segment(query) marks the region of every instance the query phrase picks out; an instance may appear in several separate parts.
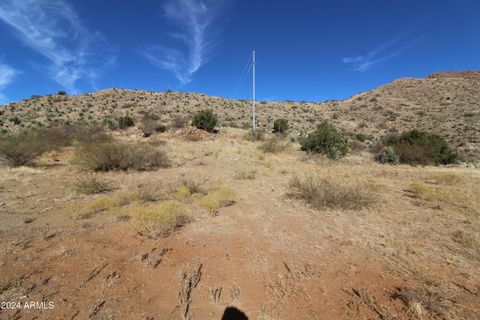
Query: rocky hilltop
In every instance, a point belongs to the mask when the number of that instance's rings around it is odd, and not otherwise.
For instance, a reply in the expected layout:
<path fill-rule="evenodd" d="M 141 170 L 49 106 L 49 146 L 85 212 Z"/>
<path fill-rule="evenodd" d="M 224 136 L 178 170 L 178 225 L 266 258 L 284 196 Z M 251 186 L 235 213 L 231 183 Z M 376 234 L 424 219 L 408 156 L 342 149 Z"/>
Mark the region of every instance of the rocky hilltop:
<path fill-rule="evenodd" d="M 456 78 L 469 79 L 480 80 L 480 71 L 451 71 L 447 72 L 437 72 L 430 75 L 429 78 Z"/>

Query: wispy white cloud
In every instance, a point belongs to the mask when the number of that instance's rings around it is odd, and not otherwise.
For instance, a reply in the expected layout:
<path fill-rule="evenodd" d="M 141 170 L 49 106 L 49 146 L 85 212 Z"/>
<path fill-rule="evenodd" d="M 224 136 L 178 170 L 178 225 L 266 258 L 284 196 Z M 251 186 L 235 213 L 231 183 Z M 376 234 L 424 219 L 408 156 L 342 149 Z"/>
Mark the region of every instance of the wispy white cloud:
<path fill-rule="evenodd" d="M 15 69 L 8 65 L 3 63 L 0 60 L 0 105 L 2 105 L 8 102 L 8 100 L 4 94 L 2 92 L 6 86 L 8 86 L 14 79 L 19 72 Z"/>
<path fill-rule="evenodd" d="M 400 37 L 396 37 L 381 45 L 365 54 L 351 57 L 346 57 L 342 59 L 342 63 L 349 64 L 352 66 L 352 70 L 359 72 L 366 72 L 374 66 L 392 59 L 405 51 L 423 39 L 423 36 L 416 39 L 405 44 Z"/>
<path fill-rule="evenodd" d="M 73 8 L 63 0 L 1 0 L 0 5 L 0 19 L 13 28 L 17 37 L 27 46 L 39 53 L 49 61 L 47 68 L 49 76 L 55 81 L 72 92 L 76 92 L 76 85 L 79 80 L 87 80 L 93 87 L 98 74 L 103 68 L 114 63 L 116 58 L 111 48 L 100 33 L 87 29 L 82 23 Z"/>
<path fill-rule="evenodd" d="M 172 72 L 182 85 L 191 81 L 194 73 L 209 60 L 212 50 L 216 43 L 218 31 L 214 29 L 214 23 L 225 8 L 225 1 L 217 0 L 172 0 L 164 4 L 163 8 L 165 16 L 169 23 L 175 28 L 175 32 L 169 34 L 172 39 L 177 39 L 182 46 L 176 48 L 155 44 L 148 45 L 141 50 L 141 54 L 153 65 L 159 68 L 168 70 Z"/>

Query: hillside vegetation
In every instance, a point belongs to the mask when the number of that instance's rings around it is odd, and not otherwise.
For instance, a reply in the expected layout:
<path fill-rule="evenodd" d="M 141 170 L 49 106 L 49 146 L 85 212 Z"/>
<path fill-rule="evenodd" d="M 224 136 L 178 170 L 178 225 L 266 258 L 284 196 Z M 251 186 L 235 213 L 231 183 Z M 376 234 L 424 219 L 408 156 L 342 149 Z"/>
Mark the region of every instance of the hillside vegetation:
<path fill-rule="evenodd" d="M 343 101 L 305 102 L 296 102 L 288 101 L 278 102 L 260 101 L 257 108 L 258 126 L 272 131 L 274 120 L 283 118 L 287 120 L 293 137 L 303 135 L 315 128 L 316 124 L 322 120 L 327 120 L 345 133 L 357 138 L 368 146 L 373 145 L 381 137 L 392 132 L 400 132 L 412 129 L 418 129 L 438 134 L 459 150 L 462 159 L 480 159 L 480 79 L 478 70 L 448 73 L 436 73 L 424 79 L 409 78 L 397 80 L 368 92 L 361 93 Z M 177 126 L 186 117 L 191 117 L 200 110 L 209 109 L 217 113 L 221 126 L 242 127 L 250 125 L 251 103 L 245 100 L 234 100 L 195 93 L 181 92 L 150 92 L 138 90 L 109 89 L 90 94 L 72 96 L 64 95 L 34 96 L 26 100 L 9 104 L 0 110 L 0 124 L 3 132 L 14 132 L 20 129 L 57 124 L 97 123 L 106 125 L 114 128 L 125 124 L 125 115 L 134 119 L 134 128 L 140 132 L 144 117 L 153 117 L 166 126 Z"/>

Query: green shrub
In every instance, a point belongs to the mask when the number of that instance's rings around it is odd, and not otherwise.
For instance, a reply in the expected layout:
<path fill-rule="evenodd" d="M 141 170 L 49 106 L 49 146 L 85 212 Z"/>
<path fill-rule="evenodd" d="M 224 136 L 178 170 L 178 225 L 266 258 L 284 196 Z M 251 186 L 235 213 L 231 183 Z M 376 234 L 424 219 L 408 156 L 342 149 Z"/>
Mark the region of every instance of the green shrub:
<path fill-rule="evenodd" d="M 383 163 L 399 164 L 400 162 L 400 158 L 399 156 L 392 147 L 385 147 L 382 151 L 382 152 L 375 155 L 375 160 L 380 163 L 385 164 Z"/>
<path fill-rule="evenodd" d="M 214 132 L 215 128 L 218 123 L 218 119 L 215 113 L 211 110 L 203 110 L 199 112 L 194 116 L 192 121 L 192 125 L 199 129 L 205 130 L 208 132 Z"/>
<path fill-rule="evenodd" d="M 67 94 L 67 92 L 65 91 L 58 91 L 58 93 L 57 94 L 62 96 L 66 96 Z"/>
<path fill-rule="evenodd" d="M 332 126 L 327 122 L 325 121 L 318 125 L 316 129 L 307 136 L 307 138 L 300 140 L 301 150 L 310 152 L 323 154 L 327 156 L 332 159 L 337 159 L 342 157 L 346 155 L 348 151 L 348 139 Z"/>
<path fill-rule="evenodd" d="M 356 133 L 354 136 L 357 141 L 364 142 L 368 139 L 368 136 L 364 134 L 360 133 Z"/>
<path fill-rule="evenodd" d="M 279 118 L 274 121 L 274 126 L 273 131 L 276 133 L 285 133 L 288 129 L 289 128 L 288 124 L 288 120 L 283 118 Z"/>
<path fill-rule="evenodd" d="M 22 122 L 20 118 L 18 116 L 14 116 L 14 117 L 9 118 L 10 121 L 16 125 L 18 125 Z"/>
<path fill-rule="evenodd" d="M 107 126 L 109 129 L 114 130 L 118 129 L 119 126 L 118 125 L 117 121 L 114 119 L 104 119 L 103 122 L 103 124 Z"/>
<path fill-rule="evenodd" d="M 105 171 L 126 170 L 130 169 L 139 171 L 152 170 L 161 167 L 168 167 L 169 161 L 165 153 L 148 144 L 112 142 L 100 142 L 98 143 L 91 143 L 82 145 L 78 147 L 75 153 L 74 162 L 86 169 L 97 171 Z"/>
<path fill-rule="evenodd" d="M 120 116 L 117 120 L 119 129 L 123 129 L 134 126 L 134 121 L 129 115 L 125 115 L 121 117 Z"/>
<path fill-rule="evenodd" d="M 157 124 L 155 128 L 155 131 L 158 132 L 164 132 L 168 129 L 167 128 L 165 125 L 161 124 Z"/>
<path fill-rule="evenodd" d="M 438 135 L 415 129 L 403 133 L 398 136 L 392 136 L 386 140 L 386 145 L 392 147 L 395 152 L 400 157 L 400 162 L 404 163 L 413 164 L 434 165 L 454 163 L 457 159 L 457 155 L 455 151 L 451 149 L 446 140 Z"/>

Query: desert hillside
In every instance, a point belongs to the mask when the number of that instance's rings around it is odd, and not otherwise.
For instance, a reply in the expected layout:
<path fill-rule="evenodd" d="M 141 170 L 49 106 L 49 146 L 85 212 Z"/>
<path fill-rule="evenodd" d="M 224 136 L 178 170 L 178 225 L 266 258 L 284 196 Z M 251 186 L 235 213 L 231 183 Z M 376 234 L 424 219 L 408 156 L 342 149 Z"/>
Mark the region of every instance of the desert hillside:
<path fill-rule="evenodd" d="M 272 121 L 281 117 L 289 119 L 290 130 L 280 131 L 282 121 L 277 121 L 277 133 L 249 130 L 250 103 L 192 93 L 135 91 L 112 89 L 74 97 L 62 93 L 29 99 L 2 107 L 3 131 L 20 132 L 22 128 L 43 127 L 25 134 L 2 134 L 0 138 L 0 301 L 0 319 L 131 319 L 168 320 L 233 319 L 288 320 L 292 319 L 455 320 L 480 319 L 480 172 L 475 162 L 457 163 L 455 154 L 441 137 L 415 131 L 376 143 L 385 134 L 419 127 L 446 137 L 466 158 L 478 156 L 479 80 L 451 77 L 430 77 L 426 79 L 402 79 L 343 101 L 309 102 L 259 102 L 259 125 L 272 130 Z M 49 308 L 25 309 L 30 301 L 45 303 Z M 300 138 L 324 118 L 314 134 Z M 95 122 L 104 126 L 60 125 Z M 214 112 L 200 110 L 211 108 L 221 118 L 218 126 Z"/>
<path fill-rule="evenodd" d="M 305 134 L 323 119 L 327 119 L 343 131 L 353 135 L 363 135 L 367 145 L 372 143 L 381 136 L 393 131 L 402 131 L 417 128 L 436 133 L 444 137 L 457 148 L 464 158 L 480 159 L 480 84 L 479 71 L 465 71 L 459 72 L 435 73 L 424 79 L 405 78 L 397 80 L 368 92 L 361 93 L 343 101 L 307 102 L 293 102 L 289 101 L 277 102 L 262 101 L 258 103 L 257 115 L 260 126 L 269 129 L 276 118 L 287 118 L 290 123 L 292 136 Z M 104 123 L 119 116 L 128 114 L 137 120 L 137 125 L 144 114 L 155 114 L 168 126 L 174 118 L 190 116 L 201 109 L 211 108 L 220 116 L 222 126 L 241 127 L 250 125 L 251 109 L 251 101 L 226 99 L 195 93 L 173 92 L 148 92 L 139 90 L 109 89 L 90 94 L 74 96 L 61 95 L 35 96 L 26 100 L 9 104 L 1 110 L 0 123 L 4 130 L 16 131 L 21 128 L 48 125 L 54 123 Z"/>

